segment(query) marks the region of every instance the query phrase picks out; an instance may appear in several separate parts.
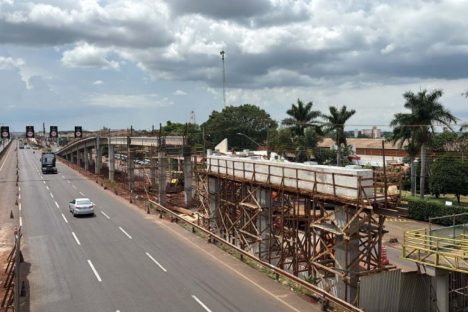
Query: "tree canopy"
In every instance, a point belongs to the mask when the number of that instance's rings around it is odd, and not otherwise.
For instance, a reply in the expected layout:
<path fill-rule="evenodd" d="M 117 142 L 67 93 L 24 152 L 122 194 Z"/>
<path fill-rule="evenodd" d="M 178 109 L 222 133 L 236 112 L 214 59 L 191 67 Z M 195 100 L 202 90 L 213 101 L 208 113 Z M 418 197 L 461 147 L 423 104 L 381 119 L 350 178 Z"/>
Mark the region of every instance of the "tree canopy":
<path fill-rule="evenodd" d="M 252 104 L 245 104 L 238 106 L 227 106 L 221 112 L 213 111 L 206 122 L 201 126 L 204 130 L 207 143 L 207 147 L 213 147 L 225 138 L 228 138 L 229 145 L 236 149 L 247 148 L 252 149 L 256 149 L 260 146 L 266 146 L 267 136 L 269 129 L 275 129 L 277 124 L 266 111 Z"/>
<path fill-rule="evenodd" d="M 468 195 L 468 162 L 462 162 L 460 158 L 451 154 L 447 154 L 437 158 L 433 163 L 431 167 L 431 173 L 432 171 L 431 179 L 429 184 L 431 193 L 439 197 L 440 194 L 453 193 L 456 197 L 459 204 L 460 202 L 460 195 Z"/>

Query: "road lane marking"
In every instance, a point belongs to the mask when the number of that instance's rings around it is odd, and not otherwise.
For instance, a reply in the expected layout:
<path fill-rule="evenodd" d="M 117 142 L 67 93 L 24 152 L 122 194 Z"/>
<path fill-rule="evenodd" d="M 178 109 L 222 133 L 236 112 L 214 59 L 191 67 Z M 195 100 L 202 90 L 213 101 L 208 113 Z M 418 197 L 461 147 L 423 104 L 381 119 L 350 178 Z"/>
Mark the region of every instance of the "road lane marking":
<path fill-rule="evenodd" d="M 47 184 L 45 183 L 47 182 L 43 181 L 42 180 L 43 184 Z"/>
<path fill-rule="evenodd" d="M 54 201 L 57 208 L 60 209 L 60 207 L 58 203 L 56 202 L 58 201 Z"/>
<path fill-rule="evenodd" d="M 20 201 L 21 197 L 21 194 L 18 194 L 18 198 Z"/>
<path fill-rule="evenodd" d="M 102 282 L 102 280 L 94 266 L 92 262 L 90 261 L 92 260 L 87 260 L 89 265 L 94 273 L 96 277 L 99 282 Z"/>
<path fill-rule="evenodd" d="M 132 238 L 123 228 L 119 226 L 119 228 L 129 239 L 133 239 Z"/>
<path fill-rule="evenodd" d="M 51 198 L 54 198 L 53 194 L 51 192 L 50 194 Z"/>
<path fill-rule="evenodd" d="M 110 218 L 105 212 L 101 211 L 100 210 L 101 214 L 102 214 L 108 219 L 110 220 Z"/>
<path fill-rule="evenodd" d="M 82 245 L 81 244 L 79 240 L 74 232 L 72 232 L 72 234 L 75 240 L 78 245 Z"/>
<path fill-rule="evenodd" d="M 212 312 L 203 302 L 194 295 L 191 295 L 192 298 L 206 310 L 204 311 L 211 312 Z"/>
<path fill-rule="evenodd" d="M 8 157 L 10 155 L 11 149 L 9 149 L 7 154 L 6 157 L 5 157 L 3 162 L 0 168 L 0 171 L 3 169 L 4 165 L 5 164 Z"/>
<path fill-rule="evenodd" d="M 80 195 L 85 196 L 85 194 L 81 192 L 80 193 L 79 191 Z"/>
<path fill-rule="evenodd" d="M 45 187 L 47 188 L 45 189 L 50 190 L 48 186 Z"/>
<path fill-rule="evenodd" d="M 62 175 L 62 178 L 65 179 L 65 177 L 66 176 Z"/>
<path fill-rule="evenodd" d="M 68 223 L 68 221 L 63 213 L 62 212 L 62 216 L 65 222 Z"/>
<path fill-rule="evenodd" d="M 77 189 L 75 185 L 73 185 L 71 186 L 75 189 Z"/>
<path fill-rule="evenodd" d="M 159 266 L 159 268 L 165 272 L 167 272 L 167 270 L 155 259 L 154 258 L 152 255 L 147 252 L 146 253 L 146 254 L 155 264 Z"/>
<path fill-rule="evenodd" d="M 22 208 L 21 202 L 18 202 L 18 208 L 20 212 Z"/>
<path fill-rule="evenodd" d="M 71 183 L 68 179 L 67 182 L 68 183 L 70 184 Z"/>
<path fill-rule="evenodd" d="M 20 215 L 19 220 L 19 224 L 21 228 L 22 226 L 22 218 Z"/>
<path fill-rule="evenodd" d="M 21 192 L 21 188 L 22 187 L 18 186 L 18 191 Z"/>
<path fill-rule="evenodd" d="M 41 174 L 41 179 L 45 180 L 44 179 L 44 178 Z"/>

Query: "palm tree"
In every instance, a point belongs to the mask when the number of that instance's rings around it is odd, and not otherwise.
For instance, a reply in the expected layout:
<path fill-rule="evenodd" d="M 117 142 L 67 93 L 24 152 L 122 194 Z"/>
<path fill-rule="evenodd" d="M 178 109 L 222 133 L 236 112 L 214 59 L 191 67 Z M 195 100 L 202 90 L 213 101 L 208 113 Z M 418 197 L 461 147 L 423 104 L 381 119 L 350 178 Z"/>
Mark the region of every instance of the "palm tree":
<path fill-rule="evenodd" d="M 394 127 L 391 139 L 394 143 L 399 142 L 401 147 L 405 142 L 420 150 L 421 167 L 420 184 L 420 197 L 424 199 L 425 187 L 426 165 L 426 148 L 431 141 L 436 123 L 444 125 L 451 129 L 450 124 L 456 122 L 456 118 L 437 100 L 443 95 L 442 90 L 435 90 L 428 93 L 426 89 L 416 94 L 410 91 L 404 93 L 403 96 L 406 101 L 404 105 L 405 108 L 411 110 L 411 113 L 396 113 L 390 125 Z"/>
<path fill-rule="evenodd" d="M 283 120 L 282 123 L 293 131 L 294 135 L 298 137 L 303 137 L 305 129 L 311 127 L 317 127 L 318 123 L 316 120 L 320 115 L 320 111 L 316 111 L 312 110 L 313 103 L 309 101 L 306 105 L 298 98 L 297 104 L 292 104 L 292 107 L 288 110 L 286 112 L 290 117 Z"/>
<path fill-rule="evenodd" d="M 335 136 L 335 141 L 337 145 L 337 166 L 341 166 L 341 145 L 347 146 L 346 136 L 344 130 L 345 124 L 349 118 L 357 112 L 353 109 L 348 111 L 346 106 L 342 106 L 340 110 L 337 107 L 331 106 L 329 107 L 330 115 L 322 115 L 322 117 L 325 121 L 323 125 L 323 129 L 325 133 L 334 132 Z"/>

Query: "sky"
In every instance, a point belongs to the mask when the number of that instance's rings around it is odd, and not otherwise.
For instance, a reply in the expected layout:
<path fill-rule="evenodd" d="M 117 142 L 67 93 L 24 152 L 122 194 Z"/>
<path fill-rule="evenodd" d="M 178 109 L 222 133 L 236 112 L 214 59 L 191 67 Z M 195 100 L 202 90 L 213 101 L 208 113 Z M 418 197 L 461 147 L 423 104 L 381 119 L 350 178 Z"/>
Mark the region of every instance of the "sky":
<path fill-rule="evenodd" d="M 358 0 L 235 0 L 128 0 L 48 0 L 30 1 L 0 0 L 0 123 L 18 132 L 30 124 L 41 130 L 42 124 L 55 125 L 64 130 L 80 125 L 86 130 L 95 130 L 104 127 L 146 129 L 168 122 L 205 122 L 213 110 L 223 110 L 223 65 L 219 51 L 225 51 L 226 104 L 236 106 L 248 103 L 258 105 L 279 122 L 286 117 L 286 110 L 299 99 L 305 102 L 313 101 L 313 109 L 328 113 L 328 107 L 345 105 L 357 113 L 348 121 L 348 129 L 360 129 L 374 126 L 387 127 L 396 112 L 405 112 L 403 92 L 442 89 L 444 94 L 440 100 L 461 122 L 468 121 L 468 99 L 462 95 L 468 88 L 468 1 L 450 0 Z"/>

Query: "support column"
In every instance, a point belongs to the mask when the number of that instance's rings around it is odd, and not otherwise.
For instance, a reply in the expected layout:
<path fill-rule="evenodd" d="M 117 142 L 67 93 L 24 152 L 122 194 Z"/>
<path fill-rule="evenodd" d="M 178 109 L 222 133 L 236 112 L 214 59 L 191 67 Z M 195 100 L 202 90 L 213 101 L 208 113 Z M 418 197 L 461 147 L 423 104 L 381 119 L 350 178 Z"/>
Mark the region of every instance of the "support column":
<path fill-rule="evenodd" d="M 183 165 L 184 169 L 184 185 L 185 205 L 187 208 L 191 206 L 192 202 L 192 181 L 193 177 L 192 170 L 192 159 L 191 155 L 187 155 L 189 156 L 184 156 L 184 161 Z"/>
<path fill-rule="evenodd" d="M 208 195 L 209 217 L 209 230 L 213 232 L 217 227 L 216 224 L 217 216 L 219 212 L 219 199 L 220 183 L 218 179 L 213 177 L 208 177 Z"/>
<path fill-rule="evenodd" d="M 444 269 L 435 268 L 435 275 L 437 304 L 438 310 L 440 312 L 449 312 L 449 271 Z"/>
<path fill-rule="evenodd" d="M 80 166 L 81 166 L 81 158 L 80 151 L 77 147 L 77 165 Z"/>
<path fill-rule="evenodd" d="M 84 162 L 85 170 L 89 170 L 89 151 L 87 147 L 85 145 L 84 154 Z"/>
<path fill-rule="evenodd" d="M 133 154 L 131 148 L 131 138 L 127 136 L 127 168 L 128 186 L 129 190 L 131 193 L 134 189 L 134 167 Z"/>
<path fill-rule="evenodd" d="M 102 156 L 101 148 L 100 143 L 100 137 L 99 134 L 96 138 L 96 150 L 95 169 L 95 174 L 99 175 L 101 170 Z"/>
<path fill-rule="evenodd" d="M 115 170 L 115 160 L 114 145 L 111 145 L 109 142 L 108 147 L 108 158 L 109 176 L 109 180 L 113 182 L 114 182 Z"/>
<path fill-rule="evenodd" d="M 167 159 L 165 153 L 161 151 L 158 152 L 159 170 L 159 202 L 162 206 L 166 204 L 166 166 Z"/>
<path fill-rule="evenodd" d="M 155 148 L 153 147 L 151 147 L 150 158 L 150 175 L 152 191 L 153 189 L 154 191 L 157 183 L 156 182 L 157 178 L 156 177 L 156 167 L 157 163 L 155 155 Z"/>
<path fill-rule="evenodd" d="M 256 192 L 256 199 L 261 206 L 262 210 L 257 221 L 257 227 L 260 233 L 261 240 L 258 245 L 258 257 L 263 260 L 269 259 L 268 255 L 271 251 L 270 250 L 270 235 L 269 226 L 271 221 L 270 219 L 271 199 L 272 193 L 270 189 L 259 188 Z"/>
<path fill-rule="evenodd" d="M 345 273 L 349 278 L 349 282 L 344 281 L 341 275 L 337 274 L 337 296 L 342 299 L 348 302 L 353 302 L 357 295 L 357 291 L 359 264 L 359 231 L 360 223 L 358 218 L 355 218 L 345 233 L 350 239 L 345 238 L 344 235 L 336 235 L 335 252 L 336 262 L 335 267 Z M 336 222 L 340 230 L 342 229 L 354 215 L 355 209 L 350 207 L 336 206 L 335 209 L 335 214 Z"/>

